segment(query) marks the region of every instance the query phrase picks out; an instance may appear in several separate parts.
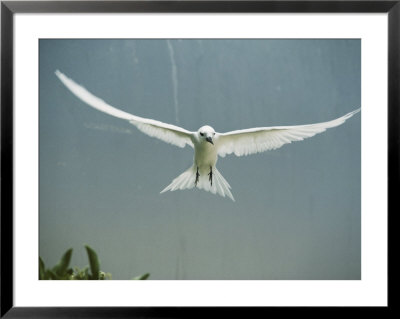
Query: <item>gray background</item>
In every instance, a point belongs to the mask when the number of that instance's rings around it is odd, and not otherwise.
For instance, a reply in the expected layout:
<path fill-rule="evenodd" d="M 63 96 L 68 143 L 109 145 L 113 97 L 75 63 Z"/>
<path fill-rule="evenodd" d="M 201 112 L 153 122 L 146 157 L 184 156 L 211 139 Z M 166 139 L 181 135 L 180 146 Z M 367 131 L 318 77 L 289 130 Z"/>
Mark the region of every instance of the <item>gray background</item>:
<path fill-rule="evenodd" d="M 194 151 L 188 147 L 181 149 L 144 135 L 128 123 L 92 109 L 78 99 L 59 82 L 53 72 L 58 69 L 110 104 L 133 114 L 179 125 L 192 131 L 207 123 L 220 132 L 258 126 L 308 124 L 331 120 L 360 107 L 361 40 L 40 40 L 40 254 L 47 265 L 54 265 L 67 248 L 75 248 L 71 265 L 84 266 L 88 264 L 83 244 L 90 244 L 97 252 L 101 261 L 101 269 L 112 273 L 114 279 L 128 279 L 148 271 L 153 279 L 361 279 L 360 206 L 360 113 L 343 125 L 304 141 L 287 145 L 277 150 L 241 158 L 232 155 L 219 160 L 218 169 L 231 185 L 236 202 L 199 190 L 158 193 L 191 164 Z"/>

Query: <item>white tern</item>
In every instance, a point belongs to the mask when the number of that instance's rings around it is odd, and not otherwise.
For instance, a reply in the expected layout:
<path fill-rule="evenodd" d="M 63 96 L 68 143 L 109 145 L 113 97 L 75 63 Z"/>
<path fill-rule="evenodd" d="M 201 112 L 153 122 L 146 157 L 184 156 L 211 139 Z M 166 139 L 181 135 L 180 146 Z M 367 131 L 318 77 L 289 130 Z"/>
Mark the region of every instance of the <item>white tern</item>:
<path fill-rule="evenodd" d="M 216 132 L 211 126 L 206 125 L 193 132 L 177 126 L 150 119 L 139 117 L 113 107 L 91 93 L 82 86 L 76 83 L 58 70 L 54 73 L 66 87 L 81 100 L 97 110 L 128 121 L 145 134 L 182 148 L 188 145 L 194 149 L 194 164 L 175 179 L 161 192 L 189 189 L 196 187 L 223 197 L 227 196 L 234 201 L 234 197 L 230 191 L 231 187 L 216 167 L 218 156 L 223 157 L 232 153 L 238 156 L 248 155 L 276 149 L 293 141 L 299 141 L 325 131 L 326 129 L 338 126 L 361 110 L 355 110 L 341 117 L 327 122 L 305 125 L 264 127 L 260 127 L 221 133 Z"/>

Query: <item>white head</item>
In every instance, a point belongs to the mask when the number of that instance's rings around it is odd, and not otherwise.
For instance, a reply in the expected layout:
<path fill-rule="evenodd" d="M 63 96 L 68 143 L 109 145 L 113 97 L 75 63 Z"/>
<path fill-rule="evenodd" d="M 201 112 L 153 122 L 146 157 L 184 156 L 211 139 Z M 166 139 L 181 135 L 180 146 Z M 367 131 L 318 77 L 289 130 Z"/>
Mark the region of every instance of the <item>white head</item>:
<path fill-rule="evenodd" d="M 213 142 L 213 138 L 215 134 L 215 130 L 211 127 L 207 125 L 203 126 L 198 130 L 198 136 L 200 141 L 203 141 L 208 142 L 212 144 L 214 144 Z"/>

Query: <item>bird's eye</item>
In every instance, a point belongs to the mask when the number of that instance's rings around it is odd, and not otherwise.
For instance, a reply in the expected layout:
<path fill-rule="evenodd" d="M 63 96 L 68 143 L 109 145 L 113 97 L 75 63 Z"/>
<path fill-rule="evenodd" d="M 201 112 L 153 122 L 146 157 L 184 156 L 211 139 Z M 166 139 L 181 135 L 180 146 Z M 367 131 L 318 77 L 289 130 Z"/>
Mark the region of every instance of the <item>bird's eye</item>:
<path fill-rule="evenodd" d="M 199 134 L 202 136 L 204 136 L 204 134 L 202 133 Z"/>

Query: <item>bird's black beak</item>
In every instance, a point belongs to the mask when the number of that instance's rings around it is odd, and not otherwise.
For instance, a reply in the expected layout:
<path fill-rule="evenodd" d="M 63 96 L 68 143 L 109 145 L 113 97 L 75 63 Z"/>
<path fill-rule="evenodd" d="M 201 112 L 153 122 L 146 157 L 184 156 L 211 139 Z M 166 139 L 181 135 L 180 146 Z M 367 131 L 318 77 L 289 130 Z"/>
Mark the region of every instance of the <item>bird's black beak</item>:
<path fill-rule="evenodd" d="M 207 137 L 206 140 L 210 143 L 214 145 L 212 138 L 213 137 Z"/>

